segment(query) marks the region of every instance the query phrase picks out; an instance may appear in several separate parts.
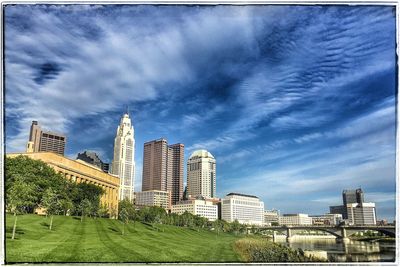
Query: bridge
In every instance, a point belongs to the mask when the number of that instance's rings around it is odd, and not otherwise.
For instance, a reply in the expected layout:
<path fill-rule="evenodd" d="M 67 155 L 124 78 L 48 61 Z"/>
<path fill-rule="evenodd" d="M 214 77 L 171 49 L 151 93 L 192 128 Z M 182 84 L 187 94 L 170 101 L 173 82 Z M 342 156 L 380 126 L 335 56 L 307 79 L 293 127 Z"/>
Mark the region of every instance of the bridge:
<path fill-rule="evenodd" d="M 323 226 L 319 225 L 312 225 L 290 226 L 283 226 L 266 226 L 258 228 L 260 230 L 270 230 L 274 231 L 274 238 L 276 231 L 280 232 L 284 232 L 288 241 L 297 233 L 306 230 L 320 231 L 328 233 L 334 236 L 339 240 L 343 240 L 344 241 L 349 240 L 348 236 L 361 231 L 371 230 L 372 231 L 377 231 L 386 235 L 390 237 L 396 237 L 396 230 L 395 226 L 335 226 L 331 226 L 327 225 Z"/>

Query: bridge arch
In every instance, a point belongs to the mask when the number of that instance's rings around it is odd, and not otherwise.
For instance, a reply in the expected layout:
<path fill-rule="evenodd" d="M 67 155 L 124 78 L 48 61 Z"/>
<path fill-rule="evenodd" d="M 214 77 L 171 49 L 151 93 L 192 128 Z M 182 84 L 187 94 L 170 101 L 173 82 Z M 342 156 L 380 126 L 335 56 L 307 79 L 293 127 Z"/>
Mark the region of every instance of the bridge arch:
<path fill-rule="evenodd" d="M 288 232 L 286 233 L 287 237 L 291 237 L 296 235 L 296 232 L 305 231 L 305 230 L 307 231 L 311 230 L 314 231 L 318 231 L 327 233 L 335 237 L 340 239 L 343 238 L 342 231 L 341 233 L 340 229 L 334 229 L 316 228 L 317 227 L 310 229 L 303 228 L 305 229 L 298 229 L 294 228 L 290 229 L 290 236 L 288 236 Z"/>

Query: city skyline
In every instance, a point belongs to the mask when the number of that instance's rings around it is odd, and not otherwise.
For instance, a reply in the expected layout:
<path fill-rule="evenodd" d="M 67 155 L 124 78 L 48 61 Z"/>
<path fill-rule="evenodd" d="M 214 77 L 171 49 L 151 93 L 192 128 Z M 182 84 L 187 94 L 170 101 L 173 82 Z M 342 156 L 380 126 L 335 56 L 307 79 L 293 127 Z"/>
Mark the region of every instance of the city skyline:
<path fill-rule="evenodd" d="M 205 7 L 103 6 L 19 6 L 5 8 L 6 144 L 6 152 L 24 152 L 31 121 L 38 120 L 44 128 L 64 133 L 68 139 L 65 154 L 70 158 L 85 150 L 92 150 L 98 153 L 103 161 L 111 162 L 115 128 L 125 105 L 130 105 L 136 140 L 136 176 L 135 191 L 141 191 L 142 147 L 145 142 L 163 137 L 171 143 L 184 143 L 186 160 L 196 149 L 206 149 L 214 155 L 218 163 L 217 178 L 217 196 L 222 197 L 231 191 L 255 195 L 264 201 L 266 209 L 278 208 L 283 213 L 302 212 L 312 214 L 329 212 L 329 206 L 341 203 L 341 190 L 362 187 L 368 202 L 376 202 L 378 218 L 394 219 L 395 210 L 395 18 L 390 7 L 291 6 L 229 7 Z"/>

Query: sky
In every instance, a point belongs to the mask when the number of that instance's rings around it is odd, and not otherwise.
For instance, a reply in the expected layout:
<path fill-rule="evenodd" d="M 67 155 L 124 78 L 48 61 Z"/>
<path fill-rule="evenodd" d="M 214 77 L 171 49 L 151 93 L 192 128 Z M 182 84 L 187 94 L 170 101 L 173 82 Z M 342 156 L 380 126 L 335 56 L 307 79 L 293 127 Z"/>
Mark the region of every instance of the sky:
<path fill-rule="evenodd" d="M 36 119 L 44 129 L 67 134 L 66 156 L 76 158 L 77 153 L 89 150 L 97 152 L 103 161 L 111 162 L 115 135 L 120 118 L 128 106 L 135 130 L 136 148 L 136 168 L 135 191 L 141 191 L 143 142 L 165 137 L 170 144 L 181 143 L 185 144 L 185 161 L 196 149 L 206 149 L 215 156 L 217 164 L 217 194 L 220 198 L 231 192 L 256 195 L 264 201 L 266 209 L 278 209 L 282 213 L 324 214 L 329 212 L 329 205 L 341 205 L 341 190 L 362 187 L 366 200 L 376 202 L 378 218 L 395 219 L 395 179 L 396 65 L 395 12 L 392 6 L 310 6 L 260 5 L 254 6 L 136 5 L 6 5 L 5 12 L 5 108 L 6 152 L 24 152 L 27 143 L 31 121 Z"/>

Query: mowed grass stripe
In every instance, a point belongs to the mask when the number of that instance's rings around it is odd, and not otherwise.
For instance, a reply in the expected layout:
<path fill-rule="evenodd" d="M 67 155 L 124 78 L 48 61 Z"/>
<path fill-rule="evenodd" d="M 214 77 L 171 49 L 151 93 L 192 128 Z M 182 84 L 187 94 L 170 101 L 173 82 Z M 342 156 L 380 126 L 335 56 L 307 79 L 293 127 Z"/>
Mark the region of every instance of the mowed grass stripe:
<path fill-rule="evenodd" d="M 74 226 L 70 233 L 69 237 L 63 240 L 63 242 L 49 252 L 49 254 L 43 260 L 49 259 L 53 259 L 52 261 L 64 262 L 68 262 L 72 259 L 79 255 L 79 250 L 80 244 L 85 237 L 85 233 L 86 225 L 85 221 L 81 222 L 77 220 L 74 216 L 69 222 Z"/>
<path fill-rule="evenodd" d="M 189 254 L 193 254 L 188 250 L 190 250 L 188 245 L 195 240 L 192 234 L 188 234 L 190 230 L 182 228 L 180 230 L 173 233 L 172 234 L 168 232 L 168 229 L 164 229 L 164 232 L 155 230 L 155 229 L 141 223 L 140 226 L 143 226 L 145 230 L 141 232 L 140 236 L 140 240 L 136 240 L 137 244 L 141 244 L 145 243 L 152 244 L 153 250 L 155 244 L 157 249 L 158 247 L 162 253 L 162 254 L 166 254 L 167 258 L 171 258 L 175 259 L 171 262 L 178 262 L 187 261 L 191 258 L 186 256 Z M 165 225 L 156 225 L 157 228 L 162 229 Z M 155 261 L 165 261 L 164 257 L 160 257 L 160 259 Z M 187 249 L 183 250 L 181 249 L 184 243 Z"/>
<path fill-rule="evenodd" d="M 8 254 L 8 248 L 6 251 L 6 260 L 12 262 L 45 262 L 49 260 L 52 261 L 52 257 L 48 255 L 51 250 L 66 239 L 68 238 L 72 231 L 66 231 L 62 225 L 67 221 L 64 216 L 57 216 L 53 219 L 54 228 L 50 231 L 47 225 L 50 221 L 50 219 L 43 216 L 34 216 L 34 220 L 31 220 L 32 216 L 30 215 L 19 216 L 17 227 L 23 230 L 25 234 L 17 235 L 18 240 L 10 240 L 16 243 L 9 243 L 20 247 L 20 251 L 18 251 L 18 258 L 14 261 L 12 259 L 13 254 Z M 56 231 L 57 228 L 65 232 L 61 236 Z M 26 242 L 25 237 L 29 237 L 31 241 Z M 43 244 L 38 247 L 37 243 Z M 56 217 L 61 218 L 57 221 Z"/>
<path fill-rule="evenodd" d="M 115 228 L 115 220 L 107 220 L 103 219 L 99 225 L 100 227 L 98 232 L 103 245 L 107 247 L 111 252 L 117 256 L 115 263 L 116 262 L 146 262 L 148 257 L 138 252 L 130 247 L 122 246 L 121 243 L 130 244 L 126 240 L 122 240 L 123 242 L 117 242 L 117 240 L 121 241 L 122 237 L 122 234 L 117 232 L 110 232 L 110 230 L 107 231 L 107 227 L 104 226 L 110 226 L 110 222 Z"/>
<path fill-rule="evenodd" d="M 239 238 L 229 234 L 222 233 L 218 235 L 207 230 L 200 229 L 199 231 L 187 228 L 168 225 L 154 225 L 154 227 L 137 222 L 135 224 L 131 223 L 125 226 L 125 234 L 121 235 L 122 223 L 118 220 L 85 218 L 82 224 L 78 218 L 59 216 L 54 217 L 54 230 L 50 231 L 44 224 L 50 220 L 36 215 L 24 215 L 19 218 L 18 229 L 22 229 L 26 232 L 17 235 L 18 240 L 11 240 L 9 232 L 13 230 L 7 227 L 6 253 L 8 262 L 118 262 L 136 263 L 155 262 L 237 262 L 238 258 L 233 249 L 233 242 Z M 13 222 L 13 216 L 7 215 L 8 226 Z"/>
<path fill-rule="evenodd" d="M 182 262 L 184 259 L 181 254 L 177 253 L 175 249 L 171 248 L 171 242 L 167 241 L 161 241 L 164 240 L 160 235 L 158 238 L 151 233 L 152 230 L 147 229 L 143 231 L 139 231 L 135 226 L 135 230 L 132 230 L 133 225 L 128 225 L 129 237 L 128 237 L 138 249 L 142 249 L 152 254 L 155 252 L 151 252 L 156 249 L 159 252 L 157 256 L 150 259 L 150 261 L 155 262 L 171 262 L 171 257 L 174 262 Z"/>

